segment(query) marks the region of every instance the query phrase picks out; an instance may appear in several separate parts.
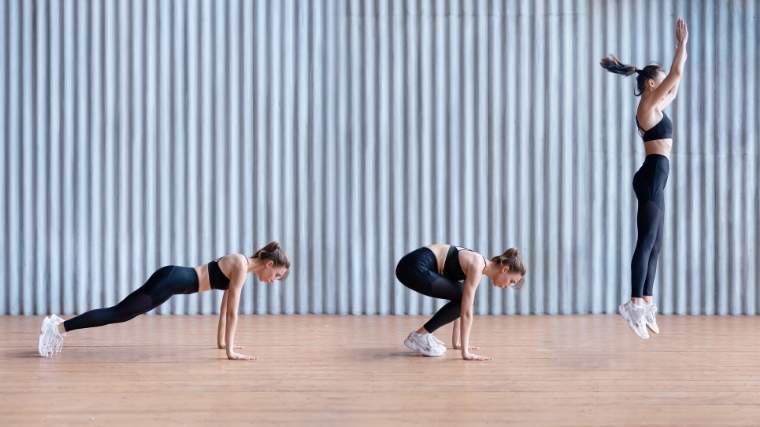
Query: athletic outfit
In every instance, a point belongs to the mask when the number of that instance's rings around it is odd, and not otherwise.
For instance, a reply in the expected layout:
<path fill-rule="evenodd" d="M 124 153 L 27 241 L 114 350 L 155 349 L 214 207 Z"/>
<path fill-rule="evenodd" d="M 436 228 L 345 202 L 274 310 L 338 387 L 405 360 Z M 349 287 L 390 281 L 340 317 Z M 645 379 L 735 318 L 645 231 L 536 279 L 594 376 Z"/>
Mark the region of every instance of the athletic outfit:
<path fill-rule="evenodd" d="M 632 285 L 631 296 L 636 299 L 652 295 L 658 260 L 661 248 L 664 225 L 664 191 L 669 173 L 669 161 L 667 157 L 659 154 L 651 154 L 646 156 L 644 163 L 633 177 L 633 188 L 638 202 L 637 223 L 638 237 L 631 264 L 632 274 Z M 635 305 L 631 300 L 619 306 L 619 312 L 638 336 L 644 339 L 649 339 L 647 328 L 659 334 L 655 316 L 658 307 L 645 301 L 643 306 Z M 647 131 L 643 130 L 636 119 L 637 127 L 643 131 L 642 137 L 644 142 L 661 139 L 672 139 L 673 124 L 663 111 L 663 117 L 659 123 Z"/>
<path fill-rule="evenodd" d="M 428 248 L 424 247 L 416 250 L 404 256 L 399 262 L 396 269 L 396 275 L 400 282 L 410 289 L 429 297 L 445 299 L 450 301 L 439 310 L 423 327 L 431 334 L 439 328 L 459 318 L 461 311 L 461 301 L 464 289 L 462 281 L 466 278 L 459 261 L 459 248 L 453 245 L 449 249 L 444 263 L 443 274 L 438 273 L 438 263 L 434 253 Z M 463 250 L 474 252 L 469 249 L 463 248 Z"/>
<path fill-rule="evenodd" d="M 669 173 L 669 161 L 667 157 L 657 154 L 651 154 L 645 157 L 644 163 L 634 176 L 633 181 L 633 188 L 638 201 L 637 225 L 638 233 L 637 242 L 632 261 L 632 297 L 640 298 L 644 296 L 652 296 L 653 287 L 659 254 L 661 249 L 664 224 L 664 189 L 666 185 Z M 667 115 L 663 113 L 663 117 L 661 121 L 642 135 L 644 142 L 661 139 L 671 139 L 673 126 Z M 636 119 L 637 127 L 641 128 Z"/>
<path fill-rule="evenodd" d="M 92 310 L 63 322 L 66 331 L 101 326 L 128 321 L 137 316 L 148 312 L 164 303 L 173 295 L 198 293 L 199 287 L 199 280 L 194 268 L 170 265 L 161 268 L 154 272 L 145 284 L 126 297 L 123 301 L 112 307 Z M 208 263 L 209 278 L 211 289 L 228 290 L 230 280 L 224 275 L 219 266 L 218 259 Z"/>

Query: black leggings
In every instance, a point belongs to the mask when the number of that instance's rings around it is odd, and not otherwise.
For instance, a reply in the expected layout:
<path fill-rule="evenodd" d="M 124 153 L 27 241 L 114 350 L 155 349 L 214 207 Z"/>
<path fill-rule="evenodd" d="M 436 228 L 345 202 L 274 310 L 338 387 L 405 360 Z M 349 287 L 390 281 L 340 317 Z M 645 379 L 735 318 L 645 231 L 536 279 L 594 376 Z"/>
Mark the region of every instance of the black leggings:
<path fill-rule="evenodd" d="M 461 311 L 461 303 L 464 287 L 463 283 L 454 280 L 437 273 L 437 261 L 435 255 L 430 249 L 423 247 L 404 256 L 399 262 L 396 269 L 396 277 L 408 288 L 426 296 L 449 300 L 451 301 L 443 306 L 423 327 L 431 334 L 439 328 L 459 318 Z"/>
<path fill-rule="evenodd" d="M 634 176 L 633 181 L 633 186 L 638 202 L 637 224 L 638 234 L 637 242 L 632 261 L 632 297 L 652 296 L 653 288 L 656 272 L 658 259 L 662 245 L 665 206 L 664 201 L 664 189 L 667 182 L 669 171 L 669 160 L 665 156 L 653 154 L 646 156 L 645 162 Z"/>
<path fill-rule="evenodd" d="M 92 310 L 68 320 L 63 323 L 65 331 L 102 326 L 114 323 L 124 322 L 153 309 L 167 301 L 171 296 L 179 294 L 190 294 L 198 292 L 199 286 L 198 278 L 194 268 L 169 265 L 161 268 L 152 274 L 146 283 L 126 297 L 123 301 L 112 307 Z"/>

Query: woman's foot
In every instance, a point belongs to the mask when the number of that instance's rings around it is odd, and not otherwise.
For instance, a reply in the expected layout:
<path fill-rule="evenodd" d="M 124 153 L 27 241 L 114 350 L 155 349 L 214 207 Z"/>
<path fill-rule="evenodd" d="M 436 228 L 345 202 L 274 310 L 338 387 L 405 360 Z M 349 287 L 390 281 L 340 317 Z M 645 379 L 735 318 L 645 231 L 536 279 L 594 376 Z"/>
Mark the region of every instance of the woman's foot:
<path fill-rule="evenodd" d="M 645 318 L 646 326 L 655 333 L 659 335 L 659 330 L 658 326 L 656 322 L 655 315 L 657 308 L 654 303 L 650 304 L 645 302 Z"/>
<path fill-rule="evenodd" d="M 645 315 L 646 310 L 644 306 L 637 306 L 631 301 L 619 306 L 619 311 L 621 315 L 628 323 L 631 329 L 642 339 L 648 339 L 649 335 L 647 331 Z"/>
<path fill-rule="evenodd" d="M 404 342 L 407 347 L 424 355 L 433 357 L 442 355 L 447 350 L 444 346 L 437 343 L 437 339 L 430 334 L 419 334 L 415 331 L 412 331 Z"/>
<path fill-rule="evenodd" d="M 46 317 L 45 318 L 42 323 L 40 336 L 38 342 L 38 350 L 41 356 L 48 357 L 60 352 L 62 348 L 64 334 L 60 334 L 58 331 L 58 327 L 64 320 L 53 314 L 50 318 Z"/>

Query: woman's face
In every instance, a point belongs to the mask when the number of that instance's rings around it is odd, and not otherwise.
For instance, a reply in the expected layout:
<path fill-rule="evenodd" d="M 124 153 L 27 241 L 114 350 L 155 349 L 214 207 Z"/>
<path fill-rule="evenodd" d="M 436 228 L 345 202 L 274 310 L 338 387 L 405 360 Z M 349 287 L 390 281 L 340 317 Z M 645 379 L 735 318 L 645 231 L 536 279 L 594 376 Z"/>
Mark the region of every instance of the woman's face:
<path fill-rule="evenodd" d="M 509 267 L 503 267 L 501 271 L 493 278 L 494 286 L 498 288 L 505 289 L 510 287 L 521 280 L 523 276 L 518 273 L 514 273 L 509 271 Z"/>
<path fill-rule="evenodd" d="M 268 261 L 265 266 L 261 271 L 257 273 L 259 278 L 260 282 L 267 282 L 271 283 L 280 278 L 288 270 L 284 267 L 274 267 L 272 261 Z"/>
<path fill-rule="evenodd" d="M 652 79 L 651 79 L 647 82 L 651 91 L 657 88 L 662 82 L 665 79 L 666 75 L 663 71 L 659 71 L 656 78 Z"/>

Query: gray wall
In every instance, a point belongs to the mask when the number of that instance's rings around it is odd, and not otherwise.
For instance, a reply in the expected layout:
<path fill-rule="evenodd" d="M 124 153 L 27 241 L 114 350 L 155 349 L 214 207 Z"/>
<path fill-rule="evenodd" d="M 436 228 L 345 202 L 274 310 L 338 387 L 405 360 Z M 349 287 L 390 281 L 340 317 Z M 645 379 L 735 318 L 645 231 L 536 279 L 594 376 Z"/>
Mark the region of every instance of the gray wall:
<path fill-rule="evenodd" d="M 0 201 L 0 314 L 76 313 L 117 303 L 162 264 L 195 265 L 238 250 L 248 254 L 272 239 L 280 239 L 295 263 L 290 280 L 272 285 L 246 283 L 241 313 L 431 313 L 438 303 L 409 292 L 394 277 L 395 262 L 407 251 L 435 241 L 471 246 L 489 256 L 518 245 L 530 268 L 523 292 L 495 290 L 484 280 L 476 298 L 477 313 L 612 313 L 628 296 L 636 203 L 630 182 L 645 153 L 635 130 L 633 80 L 606 73 L 597 63 L 609 51 L 640 66 L 655 59 L 669 67 L 674 51 L 674 20 L 683 16 L 690 26 L 689 57 L 678 98 L 668 110 L 676 128 L 668 186 L 665 242 L 655 290 L 661 312 L 692 314 L 756 314 L 760 303 L 758 267 L 760 81 L 758 6 L 756 1 L 306 1 L 51 1 L 5 0 L 0 2 Z M 211 313 L 217 311 L 220 293 L 173 298 L 158 313 Z"/>

